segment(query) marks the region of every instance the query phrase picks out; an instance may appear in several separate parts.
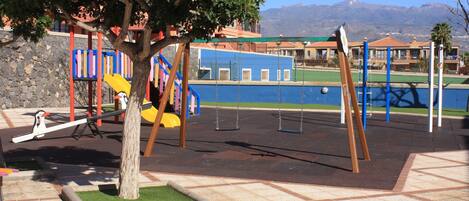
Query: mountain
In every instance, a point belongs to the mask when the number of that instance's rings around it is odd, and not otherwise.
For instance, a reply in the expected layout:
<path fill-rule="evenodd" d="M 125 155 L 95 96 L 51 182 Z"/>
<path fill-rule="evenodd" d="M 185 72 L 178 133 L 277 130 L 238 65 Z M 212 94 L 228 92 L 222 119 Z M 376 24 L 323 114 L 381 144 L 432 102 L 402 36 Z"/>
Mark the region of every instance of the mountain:
<path fill-rule="evenodd" d="M 436 23 L 445 22 L 452 24 L 453 28 L 454 42 L 460 45 L 463 50 L 469 50 L 469 37 L 457 23 L 454 16 L 450 13 L 447 5 L 443 4 L 426 4 L 419 7 L 406 7 L 376 4 L 363 3 L 357 0 L 350 0 L 331 5 L 307 5 L 299 4 L 277 8 L 269 9 L 261 12 L 261 32 L 263 36 L 277 36 L 281 34 L 288 36 L 324 36 L 331 35 L 338 26 L 345 23 L 350 40 L 360 41 L 365 37 L 371 40 L 382 38 L 388 33 L 402 40 L 409 41 L 415 37 L 421 41 L 429 40 L 430 36 L 431 30 Z"/>

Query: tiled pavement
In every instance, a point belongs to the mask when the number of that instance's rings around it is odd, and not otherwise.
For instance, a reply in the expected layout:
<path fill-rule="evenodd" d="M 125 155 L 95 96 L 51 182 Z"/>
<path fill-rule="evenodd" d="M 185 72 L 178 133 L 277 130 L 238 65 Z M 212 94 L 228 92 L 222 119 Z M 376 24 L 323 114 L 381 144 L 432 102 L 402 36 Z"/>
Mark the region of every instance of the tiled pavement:
<path fill-rule="evenodd" d="M 0 110 L 0 129 L 7 128 L 30 126 L 34 123 L 34 117 L 35 113 L 39 110 L 43 110 L 52 114 L 46 119 L 46 123 L 61 122 L 68 121 L 69 112 L 69 108 L 18 108 L 16 109 L 12 109 Z M 86 110 L 82 109 L 75 109 L 75 116 L 85 115 Z"/>
<path fill-rule="evenodd" d="M 172 181 L 184 187 L 188 190 L 209 200 L 320 200 L 448 200 L 469 200 L 469 151 L 460 151 L 421 153 L 410 155 L 393 190 L 363 189 L 280 182 L 231 178 L 166 173 L 162 172 L 141 172 L 140 182 L 145 183 L 159 181 Z M 117 179 L 116 170 L 111 168 L 81 166 L 57 164 L 50 164 L 53 169 L 57 170 L 57 178 L 53 181 L 6 181 L 3 188 L 5 200 L 15 200 L 22 201 L 39 200 L 54 201 L 59 200 L 58 194 L 62 185 L 78 186 L 95 185 L 115 183 Z M 24 126 L 32 124 L 30 110 L 19 111 L 15 110 L 5 110 L 0 117 L 0 128 L 8 128 L 5 118 L 5 113 L 14 126 Z M 52 110 L 57 113 L 60 109 Z M 66 109 L 62 110 L 66 113 Z"/>
<path fill-rule="evenodd" d="M 197 175 L 188 175 L 159 172 L 142 172 L 139 179 L 142 184 L 153 182 L 163 182 L 172 181 L 194 193 L 209 200 L 218 200 L 222 201 L 233 200 L 286 200 L 290 201 L 317 200 L 378 200 L 382 201 L 397 200 L 469 200 L 469 151 L 453 151 L 449 152 L 443 152 L 423 153 L 412 155 L 402 173 L 394 190 L 363 189 L 327 186 L 255 180 Z M 57 179 L 53 181 L 27 181 L 19 182 L 5 181 L 4 192 L 6 200 L 58 200 L 57 195 L 62 185 L 69 185 L 74 187 L 115 183 L 117 179 L 116 169 L 110 168 L 55 164 L 50 164 L 52 168 L 57 170 Z"/>

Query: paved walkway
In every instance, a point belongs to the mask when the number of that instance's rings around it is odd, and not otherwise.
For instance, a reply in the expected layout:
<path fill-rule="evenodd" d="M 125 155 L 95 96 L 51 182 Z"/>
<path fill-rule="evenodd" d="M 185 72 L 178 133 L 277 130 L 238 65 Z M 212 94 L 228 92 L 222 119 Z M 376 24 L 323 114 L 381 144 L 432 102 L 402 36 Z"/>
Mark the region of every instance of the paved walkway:
<path fill-rule="evenodd" d="M 259 180 L 193 175 L 142 171 L 140 178 L 141 184 L 171 181 L 208 200 L 295 200 L 469 200 L 469 150 L 457 151 L 410 154 L 393 190 L 367 189 L 340 187 Z M 111 184 L 117 182 L 117 170 L 113 168 L 108 168 L 50 163 L 51 168 L 56 171 L 57 177 L 53 180 L 38 178 L 16 181 L 5 179 L 3 190 L 6 201 L 30 201 L 34 200 L 51 201 L 56 201 L 60 200 L 58 196 L 62 186 L 68 185 L 75 187 L 84 187 L 92 185 Z M 33 122 L 32 116 L 36 110 L 31 108 L 21 110 L 8 110 L 0 111 L 0 129 L 23 126 L 30 126 Z M 53 121 L 59 121 L 65 117 L 67 110 L 58 108 L 46 109 L 57 114 Z"/>
<path fill-rule="evenodd" d="M 0 129 L 20 127 L 27 126 L 32 126 L 34 122 L 34 116 L 37 111 L 42 110 L 52 113 L 46 120 L 46 124 L 56 122 L 63 122 L 68 121 L 69 112 L 69 108 L 18 108 L 16 109 L 12 109 L 0 110 Z M 75 116 L 84 116 L 86 113 L 86 109 L 75 109 Z"/>
<path fill-rule="evenodd" d="M 469 200 L 469 151 L 452 151 L 450 152 L 440 152 L 412 154 L 409 158 L 399 178 L 398 182 L 393 190 L 362 189 L 281 182 L 220 177 L 214 177 L 199 175 L 189 175 L 142 171 L 140 178 L 141 185 L 157 182 L 165 183 L 171 181 L 208 200 L 220 201 L 237 200 L 286 200 L 290 201 L 319 200 L 431 200 Z M 4 185 L 5 200 L 15 200 L 19 201 L 42 200 L 53 201 L 57 200 L 62 185 L 68 185 L 80 189 L 93 185 L 113 184 L 117 182 L 117 169 L 109 168 L 56 164 L 51 163 L 50 166 L 57 171 L 57 179 L 52 181 L 6 181 Z"/>

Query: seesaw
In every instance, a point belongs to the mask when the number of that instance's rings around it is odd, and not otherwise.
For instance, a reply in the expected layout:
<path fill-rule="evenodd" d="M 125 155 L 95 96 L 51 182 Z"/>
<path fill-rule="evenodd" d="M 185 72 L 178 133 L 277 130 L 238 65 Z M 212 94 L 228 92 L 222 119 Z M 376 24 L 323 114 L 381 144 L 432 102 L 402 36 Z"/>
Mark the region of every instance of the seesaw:
<path fill-rule="evenodd" d="M 33 127 L 33 132 L 29 134 L 24 135 L 12 138 L 12 143 L 18 143 L 31 140 L 40 138 L 45 136 L 45 134 L 76 126 L 72 134 L 73 137 L 79 137 L 82 135 L 75 135 L 80 125 L 87 125 L 91 130 L 94 135 L 100 135 L 101 139 L 103 137 L 96 124 L 97 120 L 122 114 L 125 112 L 127 104 L 127 98 L 124 92 L 120 92 L 117 96 L 121 105 L 121 110 L 117 110 L 112 112 L 105 113 L 101 115 L 97 115 L 58 125 L 50 127 L 46 127 L 45 122 L 45 118 L 50 114 L 40 109 L 35 115 L 35 121 Z M 152 107 L 151 101 L 142 105 L 142 110 L 146 110 Z"/>

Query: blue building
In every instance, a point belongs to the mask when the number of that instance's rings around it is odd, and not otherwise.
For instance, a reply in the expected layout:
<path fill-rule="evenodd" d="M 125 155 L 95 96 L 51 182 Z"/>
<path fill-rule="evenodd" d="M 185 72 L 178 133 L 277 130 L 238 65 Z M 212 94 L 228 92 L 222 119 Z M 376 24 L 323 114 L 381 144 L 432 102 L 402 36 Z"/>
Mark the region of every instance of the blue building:
<path fill-rule="evenodd" d="M 289 81 L 291 78 L 291 74 L 294 63 L 294 58 L 290 56 L 281 56 L 250 52 L 244 52 L 225 50 L 217 50 L 200 48 L 199 53 L 199 60 L 200 64 L 199 71 L 199 79 L 212 80 L 218 79 L 221 80 L 231 80 L 254 81 Z"/>

